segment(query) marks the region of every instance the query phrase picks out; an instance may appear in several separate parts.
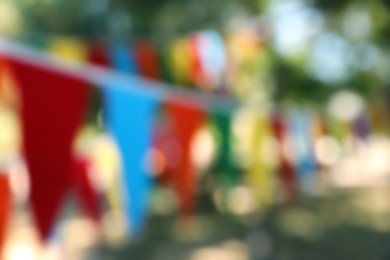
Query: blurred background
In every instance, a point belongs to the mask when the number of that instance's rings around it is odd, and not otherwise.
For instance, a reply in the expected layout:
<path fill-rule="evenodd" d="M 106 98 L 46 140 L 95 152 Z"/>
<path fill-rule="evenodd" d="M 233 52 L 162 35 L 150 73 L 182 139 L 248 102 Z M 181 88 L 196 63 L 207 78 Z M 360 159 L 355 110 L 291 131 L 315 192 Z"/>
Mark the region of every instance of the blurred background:
<path fill-rule="evenodd" d="M 82 215 L 72 196 L 66 200 L 55 227 L 55 234 L 44 246 L 39 240 L 35 226 L 27 206 L 29 183 L 26 166 L 21 157 L 21 136 L 17 94 L 9 76 L 1 76 L 0 107 L 0 168 L 9 171 L 12 204 L 3 249 L 3 259 L 188 259 L 193 260 L 298 259 L 390 259 L 390 141 L 389 137 L 390 29 L 390 0 L 187 0 L 0 0 L 0 33 L 3 38 L 62 58 L 102 66 L 95 60 L 87 58 L 88 50 L 97 45 L 107 48 L 119 42 L 126 44 L 140 66 L 138 76 L 156 82 L 165 82 L 168 88 L 200 93 L 206 97 L 222 97 L 235 101 L 223 111 L 228 120 L 221 123 L 211 110 L 206 121 L 196 132 L 191 141 L 191 157 L 196 173 L 196 209 L 193 215 L 184 219 L 178 216 L 178 197 L 168 180 L 170 163 L 175 164 L 175 138 L 165 136 L 168 123 L 164 109 L 158 112 L 155 135 L 162 140 L 162 147 L 153 147 L 148 165 L 154 175 L 146 228 L 136 237 L 126 234 L 124 210 L 112 201 L 111 191 L 120 173 L 120 157 L 113 141 L 105 132 L 102 97 L 97 91 L 91 96 L 86 118 L 75 143 L 75 148 L 88 157 L 91 165 L 90 176 L 102 204 L 101 219 L 96 222 Z"/>

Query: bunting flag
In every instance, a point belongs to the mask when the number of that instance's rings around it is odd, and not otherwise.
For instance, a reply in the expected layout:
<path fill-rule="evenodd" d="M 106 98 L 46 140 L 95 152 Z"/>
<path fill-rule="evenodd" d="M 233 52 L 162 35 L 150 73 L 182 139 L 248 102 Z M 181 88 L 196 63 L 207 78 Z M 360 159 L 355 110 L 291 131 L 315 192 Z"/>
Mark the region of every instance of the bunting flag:
<path fill-rule="evenodd" d="M 142 95 L 136 95 L 126 90 L 126 83 L 117 81 L 113 79 L 104 87 L 105 108 L 108 130 L 116 142 L 121 158 L 123 189 L 125 209 L 133 232 L 137 236 L 145 225 L 148 206 L 148 202 L 151 185 L 151 173 L 146 160 L 147 153 L 152 146 L 153 134 L 153 120 L 158 104 L 154 98 Z M 137 73 L 137 69 L 133 57 L 125 58 L 130 50 L 125 48 L 122 44 L 113 46 L 111 53 L 111 61 L 114 67 L 126 73 L 131 74 Z"/>
<path fill-rule="evenodd" d="M 163 46 L 162 48 L 160 47 L 158 51 L 158 60 L 160 76 L 162 81 L 167 82 L 173 82 L 172 67 L 170 63 L 170 54 Z"/>
<path fill-rule="evenodd" d="M 115 69 L 116 69 L 122 72 L 132 74 L 136 74 L 138 71 L 136 64 L 134 49 L 130 46 L 126 44 L 123 42 L 115 42 L 109 49 L 109 54 L 111 63 Z"/>
<path fill-rule="evenodd" d="M 157 106 L 157 101 L 148 97 L 135 95 L 125 90 L 126 86 L 123 83 L 112 80 L 104 90 L 106 105 L 107 126 L 110 132 L 117 144 L 121 158 L 124 201 L 125 205 L 125 210 L 129 218 L 130 224 L 135 235 L 139 234 L 144 225 L 147 212 L 149 195 L 151 187 L 151 174 L 148 168 L 146 158 L 148 150 L 151 148 L 152 142 L 153 117 Z"/>
<path fill-rule="evenodd" d="M 260 208 L 269 207 L 274 201 L 274 197 L 275 179 L 273 166 L 270 160 L 273 160 L 266 154 L 270 152 L 266 144 L 270 144 L 272 132 L 271 126 L 269 120 L 266 116 L 257 116 L 255 119 L 252 131 L 250 157 L 247 175 L 248 184 L 251 187 L 254 198 Z"/>
<path fill-rule="evenodd" d="M 325 115 L 321 112 L 317 112 L 315 116 L 313 117 L 312 126 L 312 133 L 314 137 L 314 139 L 317 139 L 327 135 L 329 131 L 329 130 L 327 126 L 326 119 Z"/>
<path fill-rule="evenodd" d="M 332 136 L 341 143 L 342 143 L 349 130 L 348 127 L 347 123 L 340 121 L 329 115 L 326 118 L 327 123 L 328 121 L 328 130 L 330 135 Z"/>
<path fill-rule="evenodd" d="M 191 60 L 189 59 L 190 55 L 189 56 L 190 50 L 189 45 L 187 39 L 182 39 L 173 43 L 170 50 L 170 65 L 172 78 L 174 83 L 181 85 L 187 85 L 190 81 Z"/>
<path fill-rule="evenodd" d="M 311 126 L 310 124 L 311 120 L 308 114 L 303 110 L 295 110 L 290 117 L 290 128 L 292 131 L 295 140 L 294 145 L 296 160 L 296 168 L 298 173 L 299 181 L 299 187 L 304 188 L 305 183 L 312 181 L 312 178 L 316 169 L 316 164 L 314 159 Z"/>
<path fill-rule="evenodd" d="M 139 41 L 135 46 L 135 51 L 136 59 L 139 70 L 140 75 L 146 78 L 151 79 L 158 80 L 161 76 L 159 71 L 158 62 L 158 56 L 152 44 L 146 41 Z"/>
<path fill-rule="evenodd" d="M 352 137 L 351 132 L 352 128 L 350 124 L 350 123 L 343 121 L 338 120 L 330 115 L 328 115 L 327 118 L 329 134 L 333 137 L 335 138 L 339 145 L 341 150 L 341 154 L 344 155 L 349 153 L 355 150 L 355 144 L 354 142 L 350 143 L 351 139 L 347 137 Z"/>
<path fill-rule="evenodd" d="M 11 194 L 9 180 L 8 174 L 5 172 L 0 172 L 0 257 L 5 240 L 7 226 L 10 215 L 11 203 Z"/>
<path fill-rule="evenodd" d="M 311 122 L 312 126 L 311 128 L 312 130 L 312 134 L 316 143 L 322 138 L 323 138 L 329 135 L 329 131 L 325 115 L 321 112 L 317 112 L 315 116 L 313 117 L 313 121 Z M 320 174 L 322 179 L 323 178 L 324 172 L 328 170 L 328 165 L 322 161 L 317 157 L 318 155 L 316 154 L 315 158 L 317 166 L 321 169 Z"/>
<path fill-rule="evenodd" d="M 31 185 L 30 201 L 39 232 L 42 238 L 47 238 L 50 232 L 65 195 L 71 186 L 72 182 L 70 171 L 72 166 L 72 146 L 74 138 L 82 121 L 86 105 L 87 87 L 85 82 L 45 68 L 15 60 L 8 60 L 19 90 L 21 101 L 21 115 L 23 146 L 23 150 L 28 169 Z"/>
<path fill-rule="evenodd" d="M 381 135 L 386 134 L 387 131 L 389 126 L 387 125 L 388 121 L 383 119 L 383 115 L 387 114 L 384 104 L 380 103 L 376 103 L 378 104 L 372 104 L 369 108 L 368 113 L 370 120 L 372 131 L 375 134 Z"/>
<path fill-rule="evenodd" d="M 72 179 L 73 177 L 72 190 L 75 192 L 84 212 L 90 217 L 95 220 L 98 220 L 100 212 L 98 199 L 99 199 L 98 195 L 91 183 L 89 176 L 89 164 L 88 159 L 73 155 L 72 160 Z M 88 59 L 89 54 L 88 49 L 80 42 L 75 40 L 63 38 L 60 38 L 51 42 L 50 47 L 51 53 L 52 53 L 62 59 L 74 62 L 83 62 Z M 88 97 L 91 93 L 90 89 L 88 89 Z"/>
<path fill-rule="evenodd" d="M 58 38 L 51 41 L 47 48 L 50 52 L 51 53 L 59 57 L 59 58 L 67 60 L 73 62 L 80 62 L 84 61 L 87 57 L 87 50 L 82 42 L 74 39 L 68 38 Z"/>
<path fill-rule="evenodd" d="M 198 49 L 199 55 L 200 65 L 203 72 L 205 80 L 204 85 L 209 88 L 217 89 L 221 89 L 225 83 L 223 78 L 226 76 L 227 64 L 227 59 L 226 55 L 225 46 L 222 37 L 215 31 L 208 30 L 201 33 L 198 45 Z"/>
<path fill-rule="evenodd" d="M 216 114 L 212 116 L 212 121 L 217 130 L 218 144 L 218 152 L 217 157 L 215 161 L 215 166 L 222 174 L 220 178 L 224 186 L 228 188 L 233 186 L 236 181 L 236 177 L 238 177 L 234 175 L 234 166 L 231 159 L 232 155 L 231 136 L 232 138 L 232 129 L 231 125 L 232 121 L 232 116 L 229 114 Z"/>
<path fill-rule="evenodd" d="M 191 36 L 189 40 L 189 49 L 190 71 L 190 75 L 191 83 L 195 86 L 203 88 L 207 87 L 206 86 L 206 80 L 203 68 L 202 67 L 200 53 L 200 45 L 202 41 L 203 36 L 199 33 L 196 33 Z"/>
<path fill-rule="evenodd" d="M 91 64 L 105 68 L 109 68 L 110 66 L 110 62 L 108 56 L 107 50 L 103 44 L 97 42 L 92 44 L 88 46 L 88 50 L 87 59 Z"/>
<path fill-rule="evenodd" d="M 91 163 L 89 158 L 78 156 L 73 160 L 73 171 L 72 169 L 73 177 L 73 187 L 80 202 L 85 214 L 91 218 L 97 221 L 100 219 L 100 214 L 101 210 L 100 205 L 99 196 L 97 191 L 93 185 L 90 175 L 91 173 Z"/>
<path fill-rule="evenodd" d="M 364 140 L 368 138 L 371 132 L 371 128 L 368 116 L 364 111 L 353 123 L 353 127 L 354 131 L 357 136 L 358 137 Z"/>
<path fill-rule="evenodd" d="M 98 220 L 100 212 L 99 196 L 90 179 L 90 159 L 73 154 L 73 142 L 82 121 L 87 103 L 88 86 L 86 82 L 43 66 L 14 59 L 6 60 L 20 94 L 20 109 L 24 155 L 27 165 L 31 186 L 30 203 L 41 238 L 47 238 L 67 192 L 74 190 L 86 214 Z M 154 135 L 154 119 L 159 103 L 156 98 L 140 91 L 135 93 L 127 81 L 112 77 L 102 84 L 104 100 L 105 124 L 119 151 L 121 163 L 120 189 L 115 185 L 116 194 L 123 192 L 123 204 L 133 234 L 139 235 L 146 223 L 149 198 L 152 186 L 151 153 L 154 160 L 157 177 L 164 181 L 172 181 L 176 190 L 181 216 L 190 216 L 195 210 L 196 184 L 195 168 L 192 159 L 192 143 L 194 135 L 204 122 L 206 115 L 199 102 L 176 96 L 167 101 L 166 108 L 168 125 Z M 385 108 L 374 104 L 368 114 L 363 114 L 350 124 L 330 117 L 325 124 L 322 114 L 318 122 L 305 110 L 296 110 L 287 117 L 281 110 L 276 110 L 271 119 L 263 115 L 256 115 L 251 133 L 247 138 L 250 142 L 246 179 L 261 207 L 270 205 L 274 202 L 275 168 L 267 155 L 270 151 L 267 145 L 274 136 L 280 148 L 277 169 L 282 189 L 290 201 L 296 199 L 299 188 L 303 187 L 306 179 L 313 176 L 317 166 L 313 153 L 312 125 L 315 121 L 315 139 L 329 134 L 343 143 L 353 127 L 354 134 L 363 139 L 367 138 L 372 132 L 383 134 L 388 130 L 387 121 L 382 118 Z M 193 35 L 188 39 L 180 40 L 174 43 L 169 53 L 169 66 L 172 80 L 179 84 L 187 84 L 192 81 L 196 85 L 207 88 L 223 86 L 227 67 L 227 60 L 222 38 L 215 32 L 207 31 Z M 92 45 L 88 53 L 81 43 L 71 39 L 59 39 L 50 43 L 49 49 L 58 56 L 72 62 L 81 62 L 87 59 L 92 63 L 106 68 L 111 66 L 121 72 L 150 79 L 165 77 L 166 72 L 157 65 L 162 58 L 148 42 L 139 42 L 134 48 L 122 42 L 115 42 L 108 51 L 101 45 Z M 215 166 L 221 173 L 220 177 L 226 190 L 235 184 L 237 177 L 231 158 L 231 115 L 213 114 L 212 118 L 218 131 L 219 150 Z M 251 82 L 245 68 L 257 66 L 256 56 L 259 40 L 249 32 L 236 36 L 230 50 L 237 67 L 235 78 L 243 82 Z M 0 248 L 8 214 L 10 197 L 7 176 L 0 173 Z M 296 168 L 289 156 L 292 148 L 296 159 Z M 294 146 L 290 142 L 290 131 L 294 136 Z M 111 200 L 120 200 L 109 194 Z M 0 74 L 0 97 L 2 92 Z M 323 169 L 330 166 L 323 163 Z"/>
<path fill-rule="evenodd" d="M 287 138 L 287 127 L 284 116 L 281 111 L 276 110 L 274 115 L 272 119 L 272 125 L 275 137 L 277 138 L 280 151 L 279 154 L 280 159 L 279 161 L 279 165 L 277 170 L 279 173 L 282 188 L 286 195 L 288 200 L 295 200 L 297 196 L 297 182 L 295 173 L 294 168 L 291 162 L 287 156 L 286 149 L 285 150 Z"/>
<path fill-rule="evenodd" d="M 222 207 L 228 209 L 228 197 L 229 191 L 239 182 L 238 177 L 235 173 L 235 170 L 232 158 L 232 125 L 232 114 L 216 114 L 212 116 L 212 122 L 215 128 L 216 132 L 217 146 L 218 144 L 217 154 L 214 165 L 213 164 L 214 171 L 217 175 L 218 183 L 222 183 Z"/>
<path fill-rule="evenodd" d="M 167 111 L 172 122 L 173 130 L 177 138 L 180 154 L 176 159 L 178 162 L 178 167 L 173 171 L 174 184 L 177 194 L 179 202 L 180 212 L 182 216 L 188 216 L 193 214 L 195 206 L 195 192 L 196 194 L 195 186 L 196 182 L 195 177 L 195 168 L 192 161 L 191 154 L 191 146 L 194 135 L 203 123 L 205 118 L 205 114 L 197 103 L 193 101 L 184 99 L 179 97 L 169 100 L 166 106 Z"/>

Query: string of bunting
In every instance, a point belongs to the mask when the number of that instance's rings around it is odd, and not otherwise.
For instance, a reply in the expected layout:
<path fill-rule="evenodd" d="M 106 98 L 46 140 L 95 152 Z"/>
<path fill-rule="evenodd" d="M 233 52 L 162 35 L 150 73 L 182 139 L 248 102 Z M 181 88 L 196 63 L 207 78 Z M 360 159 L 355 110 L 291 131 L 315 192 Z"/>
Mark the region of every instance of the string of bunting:
<path fill-rule="evenodd" d="M 120 187 L 122 203 L 126 213 L 130 233 L 137 236 L 141 233 L 146 223 L 153 180 L 147 157 L 152 147 L 163 153 L 169 174 L 160 177 L 173 186 L 178 198 L 180 215 L 184 218 L 192 215 L 196 208 L 197 181 L 196 168 L 191 156 L 192 139 L 201 126 L 211 120 L 218 131 L 219 148 L 215 166 L 222 174 L 218 177 L 224 185 L 224 191 L 229 190 L 240 176 L 232 159 L 234 130 L 232 126 L 233 114 L 241 108 L 239 102 L 224 95 L 201 92 L 156 81 L 161 77 L 156 55 L 149 43 L 139 42 L 134 49 L 121 42 L 106 47 L 98 44 L 87 47 L 77 44 L 53 43 L 48 54 L 5 39 L 0 39 L 1 72 L 7 71 L 12 75 L 19 94 L 22 132 L 22 147 L 31 185 L 29 201 L 41 237 L 44 241 L 50 236 L 59 211 L 67 194 L 71 191 L 75 192 L 86 214 L 98 221 L 101 210 L 98 191 L 94 188 L 88 176 L 91 167 L 89 158 L 75 152 L 73 144 L 89 106 L 88 98 L 92 91 L 91 84 L 99 89 L 103 98 L 105 130 L 115 141 L 121 162 Z M 365 113 L 345 128 L 343 123 L 323 117 L 321 113 L 311 114 L 302 109 L 294 109 L 291 113 L 278 108 L 269 113 L 259 105 L 248 118 L 244 119 L 240 127 L 249 125 L 246 142 L 239 143 L 249 156 L 242 159 L 247 161 L 245 179 L 252 189 L 255 199 L 261 206 L 274 204 L 276 200 L 276 185 L 280 180 L 281 190 L 291 202 L 297 198 L 307 179 L 312 179 L 317 169 L 325 166 L 314 157 L 313 142 L 319 136 L 336 135 L 343 139 L 348 133 L 365 139 L 375 127 L 384 132 L 385 126 L 376 123 Z M 208 38 L 203 35 L 195 35 L 191 40 L 190 48 L 197 61 L 189 65 L 179 50 L 188 46 L 178 42 L 172 53 L 172 61 L 177 68 L 174 78 L 178 83 L 187 84 L 190 77 L 203 88 L 209 89 L 215 81 L 222 87 L 224 80 L 224 57 L 222 53 L 202 46 L 210 44 L 209 40 L 214 37 L 214 43 L 222 45 L 222 40 L 211 32 Z M 7 186 L 6 174 L 0 174 L 0 191 L 0 236 L 3 232 L 7 217 L 10 198 Z M 168 134 L 155 127 L 161 109 L 166 114 L 169 125 L 166 129 Z M 296 158 L 292 160 L 285 148 L 289 142 L 291 134 L 295 136 L 294 153 Z M 211 77 L 207 80 L 200 61 L 207 59 Z M 175 139 L 176 149 L 165 149 L 168 143 L 165 139 Z M 272 136 L 277 144 L 274 151 L 269 144 Z M 271 153 L 276 155 L 275 163 L 270 163 L 268 159 Z M 187 65 L 193 67 L 186 72 L 180 71 Z M 340 131 L 341 127 L 349 132 Z"/>

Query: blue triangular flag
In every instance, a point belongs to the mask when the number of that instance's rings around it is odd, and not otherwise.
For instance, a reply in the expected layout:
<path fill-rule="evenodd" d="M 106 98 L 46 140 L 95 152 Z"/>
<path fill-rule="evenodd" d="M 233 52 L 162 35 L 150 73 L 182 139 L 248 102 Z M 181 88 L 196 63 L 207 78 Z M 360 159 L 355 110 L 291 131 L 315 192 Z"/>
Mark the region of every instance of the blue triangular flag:
<path fill-rule="evenodd" d="M 308 113 L 302 110 L 295 110 L 292 114 L 290 121 L 291 128 L 295 141 L 295 152 L 297 157 L 296 166 L 299 178 L 301 183 L 305 182 L 305 179 L 313 177 L 308 175 L 315 173 L 316 165 L 313 152 L 313 148 L 312 144 L 311 133 L 310 117 Z"/>
<path fill-rule="evenodd" d="M 151 186 L 151 175 L 145 165 L 145 157 L 152 144 L 153 126 L 153 121 L 158 102 L 154 97 L 143 94 L 139 92 L 132 92 L 127 83 L 113 77 L 109 82 L 105 83 L 103 91 L 105 102 L 105 108 L 106 124 L 110 133 L 116 142 L 121 158 L 123 191 L 125 212 L 132 227 L 132 231 L 135 235 L 139 234 L 145 224 L 148 206 L 149 195 Z M 122 71 L 135 74 L 136 71 L 134 62 L 125 55 L 128 51 L 123 45 L 117 44 L 111 52 L 111 60 L 115 68 Z M 134 84 L 138 84 L 135 80 Z"/>
<path fill-rule="evenodd" d="M 146 96 L 133 94 L 116 86 L 119 83 L 114 81 L 104 91 L 107 126 L 109 131 L 116 143 L 121 157 L 122 175 L 122 179 L 124 187 L 124 203 L 126 214 L 131 224 L 133 232 L 136 234 L 140 232 L 144 226 L 151 183 L 151 175 L 145 165 L 146 154 L 152 143 L 153 125 L 153 119 L 157 105 L 156 100 Z"/>
<path fill-rule="evenodd" d="M 109 52 L 111 62 L 113 67 L 119 71 L 131 74 L 137 74 L 138 70 L 135 60 L 135 56 L 133 52 L 133 49 L 130 44 L 127 44 L 123 42 L 117 42 L 113 44 L 112 44 L 110 49 Z"/>

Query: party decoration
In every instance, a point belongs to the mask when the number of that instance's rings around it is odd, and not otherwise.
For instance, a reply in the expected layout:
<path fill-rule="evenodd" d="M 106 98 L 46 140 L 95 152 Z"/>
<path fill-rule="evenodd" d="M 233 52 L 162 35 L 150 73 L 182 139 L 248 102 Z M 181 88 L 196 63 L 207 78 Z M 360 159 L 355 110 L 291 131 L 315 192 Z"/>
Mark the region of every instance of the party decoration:
<path fill-rule="evenodd" d="M 225 84 L 224 77 L 226 76 L 227 66 L 227 54 L 225 49 L 225 45 L 221 36 L 217 32 L 210 30 L 209 30 L 199 33 L 198 42 L 198 51 L 200 66 L 204 75 L 204 85 L 209 88 L 216 89 L 220 90 Z"/>
<path fill-rule="evenodd" d="M 105 109 L 108 129 L 116 142 L 121 155 L 122 165 L 123 192 L 125 208 L 132 230 L 135 235 L 139 234 L 145 224 L 148 205 L 148 199 L 151 185 L 150 174 L 147 164 L 146 158 L 148 150 L 151 148 L 152 142 L 153 117 L 158 104 L 155 99 L 145 95 L 136 95 L 126 90 L 126 83 L 113 79 L 104 86 Z M 126 73 L 135 74 L 137 69 L 132 58 L 126 60 L 126 54 L 129 50 L 125 48 L 123 44 L 116 44 L 111 50 L 111 61 L 114 67 Z"/>
<path fill-rule="evenodd" d="M 272 121 L 272 125 L 274 134 L 278 141 L 279 149 L 280 149 L 279 156 L 279 164 L 277 170 L 279 174 L 282 188 L 286 195 L 288 200 L 295 200 L 297 196 L 297 181 L 293 165 L 287 155 L 285 148 L 287 140 L 287 128 L 285 115 L 280 110 L 276 110 L 273 116 Z"/>
<path fill-rule="evenodd" d="M 231 131 L 232 129 L 231 124 L 232 118 L 230 114 L 214 114 L 212 117 L 212 121 L 217 130 L 219 143 L 218 152 L 216 160 L 215 167 L 223 174 L 219 177 L 226 187 L 231 187 L 235 182 L 237 177 L 234 173 L 234 167 L 232 159 L 231 160 L 232 154 L 232 145 L 231 138 L 232 134 Z"/>
<path fill-rule="evenodd" d="M 388 122 L 388 120 L 384 120 L 382 116 L 387 114 L 386 105 L 382 102 L 378 102 L 376 103 L 371 105 L 368 109 L 368 114 L 371 127 L 373 133 L 378 135 L 382 135 L 386 134 L 389 127 Z"/>
<path fill-rule="evenodd" d="M 8 59 L 9 63 L 19 90 L 21 102 L 21 116 L 23 143 L 23 151 L 28 168 L 31 185 L 30 201 L 39 232 L 42 238 L 47 238 L 50 232 L 65 195 L 71 186 L 72 182 L 70 171 L 72 166 L 72 145 L 74 137 L 82 121 L 86 105 L 87 87 L 84 81 L 35 65 L 14 59 Z"/>
<path fill-rule="evenodd" d="M 67 61 L 74 62 L 81 62 L 85 60 L 87 56 L 87 50 L 82 42 L 75 39 L 69 38 L 56 38 L 51 41 L 50 42 L 47 48 L 48 48 L 51 53 L 58 57 Z"/>
<path fill-rule="evenodd" d="M 188 216 L 193 214 L 195 206 L 194 200 L 195 200 L 196 187 L 195 172 L 194 166 L 191 157 L 191 143 L 194 135 L 204 121 L 205 115 L 199 104 L 194 101 L 184 99 L 181 97 L 175 97 L 170 99 L 166 105 L 167 112 L 172 122 L 174 132 L 177 138 L 180 154 L 177 159 L 178 163 L 178 167 L 174 171 L 174 185 L 176 189 L 179 201 L 180 210 L 181 216 Z"/>
<path fill-rule="evenodd" d="M 291 113 L 289 123 L 294 139 L 294 147 L 295 153 L 296 167 L 298 174 L 300 184 L 299 187 L 304 187 L 306 182 L 311 180 L 314 173 L 316 169 L 316 164 L 314 159 L 312 137 L 312 131 L 310 123 L 311 121 L 310 115 L 304 111 L 296 109 Z"/>
<path fill-rule="evenodd" d="M 271 157 L 266 156 L 273 151 L 269 151 L 271 142 L 272 131 L 269 119 L 266 115 L 257 115 L 254 122 L 251 139 L 251 149 L 249 155 L 250 157 L 248 170 L 246 178 L 250 187 L 251 187 L 254 198 L 260 208 L 268 208 L 274 201 L 275 176 Z"/>
<path fill-rule="evenodd" d="M 346 136 L 350 133 L 350 126 L 348 123 L 341 121 L 338 120 L 332 116 L 328 115 L 325 116 L 326 119 L 328 131 L 331 136 L 332 136 L 342 145 L 345 140 Z"/>
<path fill-rule="evenodd" d="M 72 172 L 71 172 L 73 180 L 72 185 L 72 190 L 75 192 L 85 214 L 86 214 L 93 219 L 98 220 L 100 215 L 99 197 L 91 182 L 91 178 L 89 176 L 90 163 L 86 157 L 74 155 L 72 158 Z M 89 53 L 87 48 L 83 43 L 75 40 L 63 38 L 58 39 L 50 42 L 50 47 L 53 54 L 62 59 L 74 62 L 84 62 L 88 57 Z M 88 92 L 88 96 L 92 94 L 89 87 Z"/>
<path fill-rule="evenodd" d="M 139 72 L 138 71 L 138 69 L 136 65 L 134 49 L 130 46 L 129 45 L 124 43 L 125 42 L 115 42 L 109 49 L 109 54 L 111 63 L 115 69 L 116 69 L 122 72 L 131 74 Z"/>
<path fill-rule="evenodd" d="M 110 68 L 110 62 L 108 56 L 107 50 L 103 44 L 98 42 L 94 43 L 93 43 L 88 46 L 88 50 L 87 59 L 91 64 L 106 68 Z"/>
<path fill-rule="evenodd" d="M 158 65 L 159 63 L 160 80 L 161 80 L 165 82 L 173 82 L 172 68 L 170 62 L 170 55 L 169 51 L 165 50 L 168 49 L 164 46 L 161 46 L 163 47 L 159 47 L 156 51 L 157 51 Z"/>
<path fill-rule="evenodd" d="M 139 41 L 135 46 L 135 52 L 136 60 L 138 67 L 140 75 L 146 78 L 156 80 L 160 78 L 160 74 L 158 64 L 158 56 L 152 44 L 146 41 Z"/>
<path fill-rule="evenodd" d="M 328 134 L 329 130 L 327 126 L 326 118 L 324 114 L 325 113 L 319 112 L 317 111 L 313 117 L 312 118 L 311 124 L 312 124 L 311 128 L 312 130 L 312 134 L 314 137 L 314 139 L 317 139 L 325 136 Z"/>
<path fill-rule="evenodd" d="M 363 112 L 355 121 L 354 119 L 353 125 L 354 131 L 357 136 L 363 140 L 368 138 L 371 132 L 371 128 L 369 120 L 367 113 L 365 113 Z"/>
<path fill-rule="evenodd" d="M 191 66 L 190 53 L 190 49 L 189 45 L 188 40 L 184 39 L 176 40 L 172 45 L 170 49 L 170 64 L 171 72 L 174 83 L 181 85 L 187 85 L 190 81 Z"/>
<path fill-rule="evenodd" d="M 137 236 L 142 229 L 146 220 L 149 193 L 151 184 L 150 173 L 147 168 L 146 155 L 151 146 L 152 138 L 153 118 L 157 104 L 156 100 L 145 95 L 136 95 L 126 90 L 126 86 L 125 82 L 116 81 L 114 78 L 104 86 L 105 109 L 108 129 L 116 142 L 122 159 L 122 167 L 123 189 L 125 208 L 127 214 L 133 231 Z M 126 60 L 126 64 L 119 54 L 124 55 L 125 51 L 122 45 L 114 47 L 112 59 L 114 66 L 123 71 L 129 73 L 135 73 L 135 65 Z"/>
<path fill-rule="evenodd" d="M 196 33 L 191 36 L 188 41 L 189 47 L 190 70 L 190 75 L 191 83 L 195 86 L 201 87 L 205 88 L 207 83 L 206 82 L 205 74 L 201 64 L 200 49 L 200 44 L 203 38 L 201 34 L 200 33 Z"/>
<path fill-rule="evenodd" d="M 257 29 L 253 28 L 235 31 L 226 46 L 221 35 L 214 31 L 202 31 L 173 42 L 168 51 L 156 50 L 150 42 L 142 41 L 132 45 L 122 41 L 113 42 L 108 47 L 97 42 L 85 48 L 84 44 L 73 39 L 55 39 L 47 45 L 50 52 L 63 60 L 51 59 L 47 64 L 45 55 L 40 61 L 40 53 L 24 49 L 23 55 L 16 54 L 18 47 L 0 44 L 0 50 L 17 86 L 20 97 L 15 103 L 20 105 L 23 142 L 23 153 L 29 171 L 31 186 L 30 203 L 41 237 L 48 237 L 66 194 L 71 191 L 75 192 L 85 213 L 98 221 L 100 214 L 100 198 L 91 179 L 91 162 L 88 156 L 73 153 L 73 141 L 83 120 L 85 109 L 87 105 L 88 84 L 98 84 L 105 102 L 94 108 L 97 113 L 103 105 L 103 118 L 99 117 L 99 127 L 104 124 L 110 137 L 105 141 L 111 150 L 101 152 L 102 157 L 110 153 L 108 161 L 112 161 L 101 176 L 102 188 L 107 194 L 111 211 L 115 212 L 123 206 L 133 235 L 139 235 L 146 224 L 153 176 L 161 183 L 173 183 L 178 200 L 180 215 L 187 217 L 192 215 L 196 207 L 197 178 L 193 161 L 193 138 L 208 115 L 215 127 L 219 149 L 213 170 L 220 174 L 217 179 L 222 183 L 224 197 L 233 185 L 240 181 L 231 157 L 232 151 L 232 133 L 231 118 L 237 107 L 231 107 L 223 113 L 213 103 L 214 97 L 208 96 L 205 104 L 195 90 L 175 90 L 157 83 L 155 89 L 145 88 L 142 78 L 150 79 L 147 85 L 152 86 L 154 80 L 169 80 L 182 85 L 190 84 L 220 94 L 224 92 L 225 84 L 229 83 L 238 98 L 243 100 L 241 108 L 247 107 L 243 128 L 234 126 L 234 134 L 241 137 L 235 151 L 240 159 L 245 183 L 252 190 L 242 189 L 244 195 L 253 195 L 259 209 L 265 209 L 274 203 L 280 189 L 289 202 L 298 198 L 298 191 L 304 191 L 305 180 L 318 177 L 317 172 L 336 172 L 357 155 L 359 139 L 366 140 L 373 134 L 386 134 L 389 129 L 389 120 L 385 117 L 387 110 L 381 102 L 370 105 L 367 113 L 361 113 L 364 106 L 361 98 L 354 96 L 358 110 L 339 114 L 345 102 L 326 112 L 307 108 L 289 109 L 278 107 L 273 111 L 269 111 L 270 90 L 252 83 L 268 78 L 271 66 L 269 50 L 262 47 L 263 40 Z M 0 172 L 0 248 L 8 214 L 9 200 L 8 178 Z M 87 62 L 105 69 L 103 78 L 92 73 L 96 67 L 84 64 L 82 73 L 68 70 L 71 63 L 86 63 Z M 161 101 L 164 105 L 164 113 L 156 113 Z M 2 90 L 2 71 L 0 71 L 0 96 L 6 92 Z M 155 129 L 154 117 L 159 117 L 159 129 Z M 116 70 L 131 77 L 122 77 L 111 71 Z M 215 148 L 211 139 L 198 139 L 210 141 L 210 148 Z M 258 103 L 266 109 L 257 111 Z M 256 104 L 256 110 L 249 110 L 252 104 Z M 218 201 L 220 192 L 215 193 Z M 326 180 L 331 183 L 332 177 Z"/>

